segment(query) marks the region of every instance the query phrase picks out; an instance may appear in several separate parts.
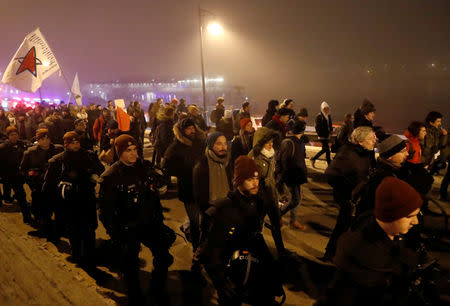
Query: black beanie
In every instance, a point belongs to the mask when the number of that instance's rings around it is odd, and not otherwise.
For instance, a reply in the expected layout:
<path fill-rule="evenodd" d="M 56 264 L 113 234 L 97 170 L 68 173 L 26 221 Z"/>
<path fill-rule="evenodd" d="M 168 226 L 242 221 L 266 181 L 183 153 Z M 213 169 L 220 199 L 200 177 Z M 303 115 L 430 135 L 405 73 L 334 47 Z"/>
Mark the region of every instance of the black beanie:
<path fill-rule="evenodd" d="M 286 125 L 286 130 L 287 132 L 291 132 L 296 135 L 301 134 L 305 131 L 306 124 L 304 123 L 306 122 L 296 119 L 292 119 L 288 121 Z"/>

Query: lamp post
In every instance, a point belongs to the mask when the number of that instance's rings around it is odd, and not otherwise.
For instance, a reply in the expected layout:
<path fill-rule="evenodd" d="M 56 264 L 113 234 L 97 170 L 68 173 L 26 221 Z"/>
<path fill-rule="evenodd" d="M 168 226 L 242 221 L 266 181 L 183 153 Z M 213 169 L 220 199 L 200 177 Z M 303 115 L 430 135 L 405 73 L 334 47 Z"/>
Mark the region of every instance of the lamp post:
<path fill-rule="evenodd" d="M 203 16 L 209 15 L 216 16 L 209 11 L 202 9 L 199 5 L 198 10 L 199 23 L 200 45 L 201 68 L 202 89 L 203 107 L 203 113 L 205 121 L 207 122 L 206 109 L 206 90 L 204 66 L 203 45 Z M 216 23 L 211 23 L 208 27 L 209 32 L 213 35 L 220 35 L 222 32 L 222 27 Z"/>

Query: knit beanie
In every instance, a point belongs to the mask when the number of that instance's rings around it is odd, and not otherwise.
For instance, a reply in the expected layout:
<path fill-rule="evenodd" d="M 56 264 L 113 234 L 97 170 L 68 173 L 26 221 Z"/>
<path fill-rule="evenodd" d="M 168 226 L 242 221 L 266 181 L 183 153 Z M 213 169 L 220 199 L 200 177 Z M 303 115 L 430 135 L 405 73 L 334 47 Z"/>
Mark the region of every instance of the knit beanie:
<path fill-rule="evenodd" d="M 286 126 L 286 130 L 287 132 L 291 132 L 296 135 L 301 134 L 305 131 L 306 124 L 304 123 L 306 122 L 296 119 L 291 119 L 287 122 Z"/>
<path fill-rule="evenodd" d="M 368 99 L 364 100 L 361 106 L 361 113 L 364 115 L 366 115 L 370 113 L 371 112 L 375 112 L 376 110 L 374 106 Z"/>
<path fill-rule="evenodd" d="M 278 112 L 276 113 L 278 117 L 284 116 L 286 115 L 290 115 L 292 111 L 290 109 L 286 108 L 282 107 L 284 108 L 280 108 L 276 111 Z"/>
<path fill-rule="evenodd" d="M 212 150 L 215 143 L 220 136 L 224 136 L 225 135 L 221 132 L 216 132 L 218 131 L 211 133 L 207 136 L 206 141 L 206 145 L 208 149 Z"/>
<path fill-rule="evenodd" d="M 138 146 L 138 144 L 136 140 L 131 136 L 127 134 L 124 134 L 119 136 L 115 139 L 114 144 L 115 148 L 118 155 L 120 157 L 123 152 L 130 146 L 133 145 Z"/>
<path fill-rule="evenodd" d="M 296 115 L 299 116 L 304 117 L 308 117 L 308 112 L 306 108 L 301 108 L 298 114 Z"/>
<path fill-rule="evenodd" d="M 70 132 L 65 133 L 63 137 L 64 145 L 65 146 L 66 146 L 75 141 L 80 141 L 80 137 L 79 134 L 74 131 L 70 131 Z"/>
<path fill-rule="evenodd" d="M 392 222 L 407 216 L 412 212 L 422 206 L 423 200 L 418 192 L 406 182 L 394 177 L 388 176 L 382 180 L 376 191 L 375 200 L 375 205 L 374 214 L 376 218 L 384 222 Z"/>
<path fill-rule="evenodd" d="M 377 145 L 377 149 L 381 157 L 386 158 L 388 158 L 394 155 L 402 150 L 406 147 L 406 145 L 405 141 L 398 136 L 396 135 L 389 135 L 388 137 L 383 140 Z"/>
<path fill-rule="evenodd" d="M 240 121 L 240 126 L 242 130 L 244 130 L 246 126 L 250 121 L 251 123 L 251 119 L 249 118 L 242 118 Z"/>
<path fill-rule="evenodd" d="M 259 175 L 259 171 L 255 161 L 246 155 L 243 155 L 238 157 L 235 161 L 234 170 L 234 176 L 233 183 L 235 187 L 236 187 L 242 184 L 246 180 L 254 177 L 258 177 Z"/>
<path fill-rule="evenodd" d="M 12 126 L 8 126 L 5 131 L 5 132 L 8 137 L 10 134 L 16 132 L 14 133 L 18 133 L 18 131 L 16 127 Z"/>
<path fill-rule="evenodd" d="M 188 118 L 183 118 L 178 124 L 178 126 L 181 132 L 184 134 L 184 130 L 189 127 L 192 126 L 196 127 L 195 126 L 195 122 L 192 119 Z"/>
<path fill-rule="evenodd" d="M 224 118 L 231 118 L 232 116 L 232 111 L 230 110 L 225 110 L 224 114 Z"/>
<path fill-rule="evenodd" d="M 36 140 L 38 140 L 46 136 L 48 137 L 49 136 L 49 132 L 48 129 L 43 128 L 41 129 L 36 130 Z"/>

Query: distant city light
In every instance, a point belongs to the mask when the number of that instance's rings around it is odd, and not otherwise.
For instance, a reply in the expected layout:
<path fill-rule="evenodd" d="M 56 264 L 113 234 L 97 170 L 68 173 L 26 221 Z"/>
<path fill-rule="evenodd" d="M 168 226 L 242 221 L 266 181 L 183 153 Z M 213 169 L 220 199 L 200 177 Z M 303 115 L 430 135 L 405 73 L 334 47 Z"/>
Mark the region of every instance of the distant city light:
<path fill-rule="evenodd" d="M 207 28 L 210 34 L 214 36 L 218 36 L 222 34 L 223 33 L 223 29 L 222 26 L 216 23 L 210 23 Z"/>

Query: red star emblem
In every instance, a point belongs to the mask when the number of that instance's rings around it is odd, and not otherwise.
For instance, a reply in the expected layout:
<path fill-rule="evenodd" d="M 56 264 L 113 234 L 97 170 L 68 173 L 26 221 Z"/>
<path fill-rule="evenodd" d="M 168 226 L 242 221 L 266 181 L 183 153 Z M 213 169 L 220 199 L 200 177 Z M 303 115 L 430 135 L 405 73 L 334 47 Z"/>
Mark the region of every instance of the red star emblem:
<path fill-rule="evenodd" d="M 17 58 L 17 59 L 21 65 L 20 66 L 16 73 L 16 75 L 17 75 L 27 70 L 32 73 L 35 77 L 37 76 L 37 72 L 36 67 L 37 65 L 41 64 L 40 60 L 36 58 L 36 51 L 35 47 L 32 47 L 28 52 L 25 57 L 19 58 Z"/>

